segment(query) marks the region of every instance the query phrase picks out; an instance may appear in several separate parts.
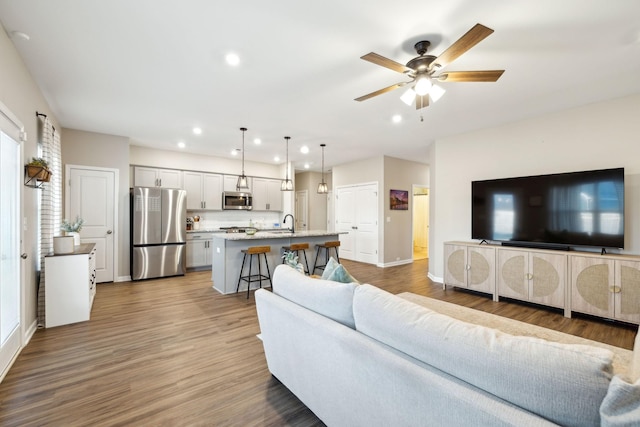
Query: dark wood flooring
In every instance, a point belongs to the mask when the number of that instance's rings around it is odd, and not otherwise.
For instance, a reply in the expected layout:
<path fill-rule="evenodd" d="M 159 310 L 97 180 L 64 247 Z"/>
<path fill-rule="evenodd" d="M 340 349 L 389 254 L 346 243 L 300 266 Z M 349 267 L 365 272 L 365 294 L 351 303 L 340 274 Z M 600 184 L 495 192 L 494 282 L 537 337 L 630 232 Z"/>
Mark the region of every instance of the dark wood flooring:
<path fill-rule="evenodd" d="M 247 301 L 246 294 L 221 295 L 211 288 L 210 272 L 194 272 L 178 278 L 99 285 L 90 321 L 37 331 L 0 386 L 0 426 L 7 426 L 293 426 L 324 425 L 281 384 L 268 373 L 260 341 L 256 337 L 259 331 L 253 296 Z M 584 317 L 566 319 L 558 311 L 512 302 L 493 302 L 490 297 L 450 288 L 446 290 L 426 278 L 427 259 L 411 264 L 383 269 L 360 263 L 343 261 L 348 270 L 361 281 L 375 285 L 394 293 L 409 291 L 626 348 L 631 348 L 637 327 Z"/>

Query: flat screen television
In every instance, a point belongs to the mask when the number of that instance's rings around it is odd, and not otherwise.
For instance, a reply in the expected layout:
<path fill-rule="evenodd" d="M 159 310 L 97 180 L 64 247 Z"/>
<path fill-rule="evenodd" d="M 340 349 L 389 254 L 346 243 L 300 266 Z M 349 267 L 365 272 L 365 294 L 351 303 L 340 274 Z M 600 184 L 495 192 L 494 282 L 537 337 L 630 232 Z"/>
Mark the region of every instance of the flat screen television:
<path fill-rule="evenodd" d="M 472 181 L 472 239 L 503 242 L 502 244 L 567 250 L 575 246 L 587 246 L 605 248 L 624 248 L 624 168 L 609 169 L 478 181 Z"/>

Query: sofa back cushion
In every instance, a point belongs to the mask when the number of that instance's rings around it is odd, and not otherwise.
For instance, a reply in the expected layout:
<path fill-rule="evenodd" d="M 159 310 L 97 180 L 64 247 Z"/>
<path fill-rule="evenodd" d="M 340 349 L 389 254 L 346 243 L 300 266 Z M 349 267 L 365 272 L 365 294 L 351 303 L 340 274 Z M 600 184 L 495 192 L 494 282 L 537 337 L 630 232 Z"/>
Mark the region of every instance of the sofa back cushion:
<path fill-rule="evenodd" d="M 430 365 L 525 409 L 561 425 L 576 426 L 600 425 L 599 408 L 607 391 L 612 375 L 612 351 L 589 346 L 555 343 L 536 338 L 509 335 L 493 329 L 460 321 L 412 303 L 369 285 L 361 285 L 355 290 L 353 311 L 357 330 Z"/>
<path fill-rule="evenodd" d="M 612 427 L 635 426 L 640 425 L 640 331 L 638 331 L 634 342 L 633 356 L 627 378 L 618 375 L 614 376 L 606 396 L 600 408 L 601 422 L 601 427 Z"/>
<path fill-rule="evenodd" d="M 311 278 L 299 272 L 285 264 L 280 264 L 274 270 L 272 286 L 274 293 L 301 306 L 341 323 L 353 329 L 355 328 L 352 308 L 354 291 L 358 285 L 354 283 L 342 283 L 326 280 Z"/>

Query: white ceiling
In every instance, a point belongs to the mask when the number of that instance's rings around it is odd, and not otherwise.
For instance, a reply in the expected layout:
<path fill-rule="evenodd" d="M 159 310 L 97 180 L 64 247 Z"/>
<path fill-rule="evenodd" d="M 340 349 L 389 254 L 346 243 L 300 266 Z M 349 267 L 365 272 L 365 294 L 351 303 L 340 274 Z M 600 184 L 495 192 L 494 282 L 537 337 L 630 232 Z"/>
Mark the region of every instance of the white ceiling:
<path fill-rule="evenodd" d="M 246 160 L 273 163 L 274 154 L 285 158 L 285 135 L 291 135 L 289 156 L 299 170 L 307 160 L 315 171 L 320 169 L 320 143 L 326 143 L 325 167 L 382 154 L 427 163 L 427 146 L 438 138 L 572 107 L 640 92 L 640 1 L 634 0 L 452 0 L 350 1 L 251 0 L 237 1 L 185 0 L 0 0 L 0 20 L 63 127 L 130 137 L 132 144 L 177 151 L 177 141 L 184 141 L 188 152 L 227 157 L 232 149 L 241 147 L 241 127 L 246 126 Z M 496 31 L 447 67 L 445 71 L 501 69 L 507 70 L 497 83 L 442 83 L 448 91 L 438 103 L 417 112 L 400 101 L 401 89 L 358 103 L 354 98 L 407 79 L 402 75 L 358 58 L 372 51 L 403 64 L 416 55 L 412 44 L 425 38 L 433 43 L 428 53 L 438 55 L 478 22 Z M 228 52 L 236 52 L 242 60 L 238 67 L 227 66 L 224 58 Z M 312 150 L 305 156 L 298 151 L 303 144 Z M 397 125 L 390 119 L 398 113 L 404 120 Z M 192 134 L 194 125 L 203 128 L 202 136 Z M 15 30 L 29 35 L 29 42 L 14 34 Z M 260 147 L 251 143 L 256 136 L 264 141 Z"/>

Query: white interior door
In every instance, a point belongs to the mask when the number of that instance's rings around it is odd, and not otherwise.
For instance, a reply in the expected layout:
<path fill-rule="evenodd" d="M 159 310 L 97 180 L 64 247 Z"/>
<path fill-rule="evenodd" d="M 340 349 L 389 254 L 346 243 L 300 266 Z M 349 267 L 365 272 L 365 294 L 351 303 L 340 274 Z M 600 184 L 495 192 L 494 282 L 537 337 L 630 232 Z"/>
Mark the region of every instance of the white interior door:
<path fill-rule="evenodd" d="M 378 193 L 377 184 L 369 184 L 358 188 L 356 195 L 356 246 L 356 261 L 376 264 L 378 260 Z"/>
<path fill-rule="evenodd" d="M 308 193 L 306 189 L 301 191 L 296 191 L 295 217 L 296 223 L 295 229 L 298 231 L 306 231 L 308 228 Z"/>
<path fill-rule="evenodd" d="M 115 259 L 115 253 L 117 234 L 116 226 L 117 210 L 116 190 L 117 186 L 117 170 L 82 166 L 66 165 L 66 194 L 65 217 L 72 221 L 77 215 L 85 221 L 80 232 L 81 243 L 96 243 L 96 283 L 110 282 L 114 281 Z"/>
<path fill-rule="evenodd" d="M 344 234 L 340 234 L 339 237 L 341 244 L 339 252 L 341 257 L 350 260 L 355 260 L 355 228 L 355 187 L 341 187 L 336 189 L 335 207 L 336 229 L 337 232 L 347 232 Z"/>
<path fill-rule="evenodd" d="M 22 338 L 21 324 L 22 320 L 22 283 L 23 279 L 20 260 L 20 250 L 21 230 L 20 226 L 21 208 L 20 190 L 22 186 L 21 179 L 22 175 L 20 138 L 21 130 L 5 115 L 4 106 L 0 103 L 0 235 L 0 382 L 4 376 L 21 348 Z"/>
<path fill-rule="evenodd" d="M 376 264 L 378 260 L 378 187 L 377 183 L 371 183 L 340 187 L 336 189 L 335 207 L 336 231 L 347 233 L 338 235 L 341 241 L 340 252 L 341 258 Z"/>

